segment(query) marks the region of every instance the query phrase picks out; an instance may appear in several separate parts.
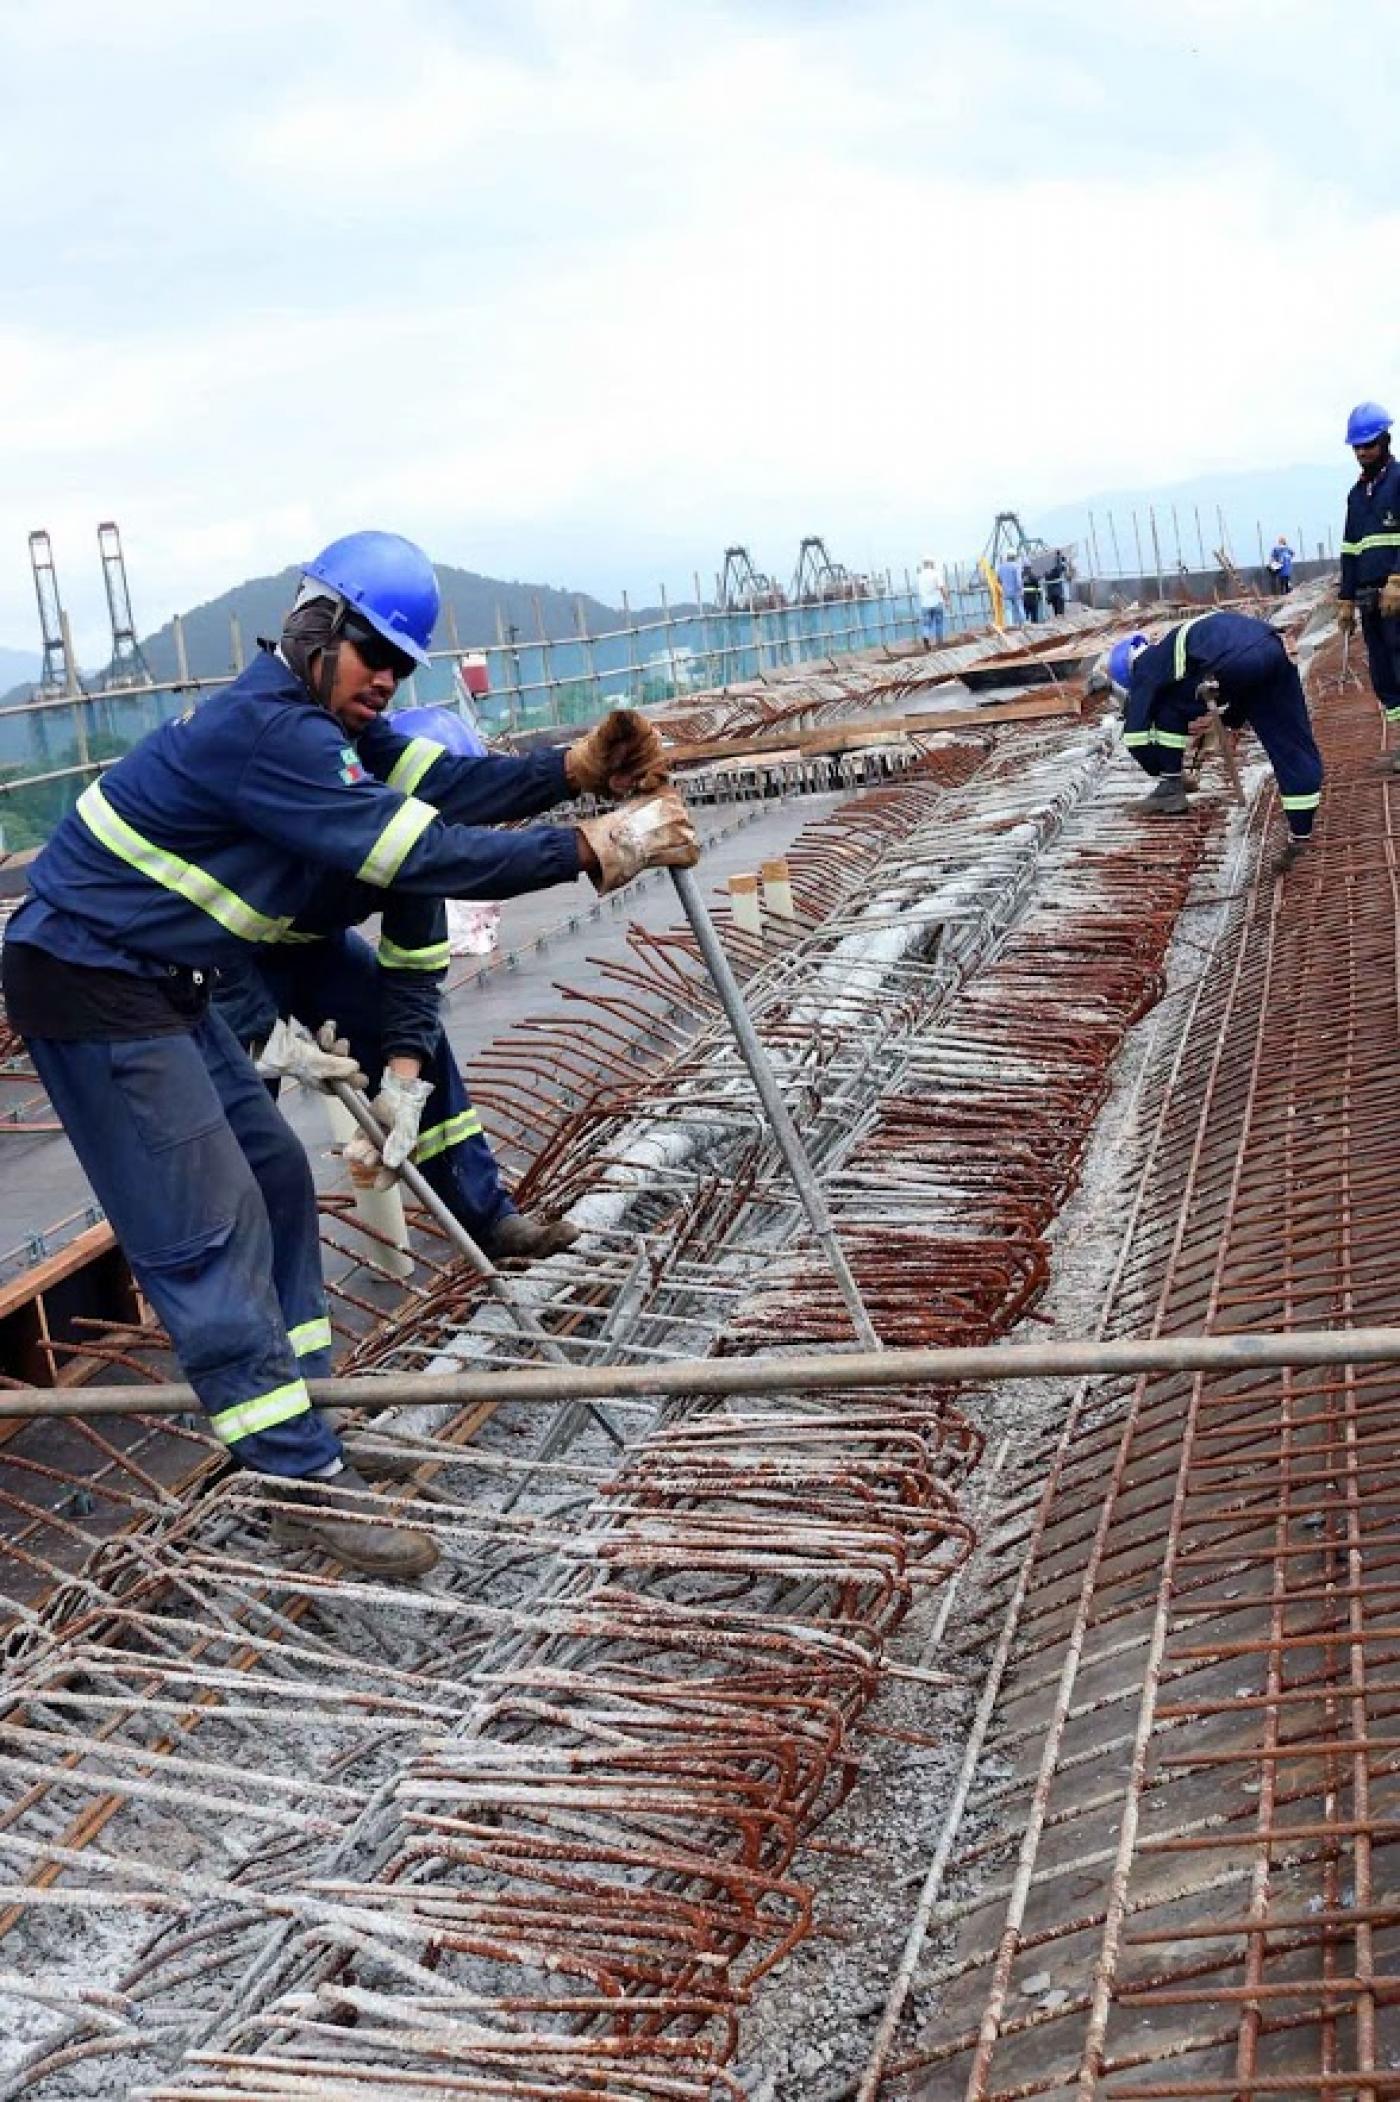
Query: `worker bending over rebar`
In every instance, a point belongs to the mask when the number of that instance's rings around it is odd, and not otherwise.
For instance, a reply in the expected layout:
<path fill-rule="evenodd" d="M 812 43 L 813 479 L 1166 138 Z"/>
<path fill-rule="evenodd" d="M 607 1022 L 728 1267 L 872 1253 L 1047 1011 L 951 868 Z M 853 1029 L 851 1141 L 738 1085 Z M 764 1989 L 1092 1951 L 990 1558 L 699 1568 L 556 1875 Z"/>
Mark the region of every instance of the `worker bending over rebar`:
<path fill-rule="evenodd" d="M 3 954 L 6 1003 L 90 1181 L 218 1436 L 243 1465 L 273 1478 L 296 1509 L 273 1522 L 283 1540 L 321 1546 L 349 1566 L 396 1579 L 422 1574 L 437 1558 L 427 1537 L 395 1528 L 393 1506 L 366 1504 L 371 1485 L 346 1460 L 339 1437 L 310 1403 L 305 1380 L 329 1371 L 331 1342 L 310 1163 L 210 995 L 220 965 L 287 942 L 329 874 L 354 880 L 387 898 L 506 898 L 588 874 L 599 891 L 614 891 L 647 866 L 693 866 L 699 843 L 678 795 L 651 794 L 583 822 L 494 832 L 481 827 L 529 818 L 579 794 L 626 796 L 661 774 L 659 739 L 639 716 L 615 712 L 564 751 L 465 759 L 395 734 L 384 715 L 399 682 L 425 662 L 440 603 L 436 577 L 422 549 L 392 533 L 360 532 L 333 542 L 308 566 L 278 649 L 267 644 L 228 688 L 152 734 L 87 788 L 31 868 L 30 893 L 10 924 Z M 262 1051 L 261 1071 L 318 1086 L 366 1080 L 344 1041 L 280 1019 Z"/>
<path fill-rule="evenodd" d="M 1183 771 L 1193 734 L 1209 716 L 1200 688 L 1213 680 L 1225 729 L 1253 728 L 1273 768 L 1290 837 L 1275 863 L 1276 873 L 1291 867 L 1307 847 L 1321 800 L 1323 764 L 1312 730 L 1301 680 L 1280 635 L 1266 622 L 1239 613 L 1221 612 L 1198 616 L 1169 629 L 1154 643 L 1141 633 L 1116 643 L 1108 657 L 1108 679 L 1124 704 L 1124 742 L 1138 765 L 1157 780 L 1141 807 L 1148 815 L 1178 816 L 1189 810 Z"/>

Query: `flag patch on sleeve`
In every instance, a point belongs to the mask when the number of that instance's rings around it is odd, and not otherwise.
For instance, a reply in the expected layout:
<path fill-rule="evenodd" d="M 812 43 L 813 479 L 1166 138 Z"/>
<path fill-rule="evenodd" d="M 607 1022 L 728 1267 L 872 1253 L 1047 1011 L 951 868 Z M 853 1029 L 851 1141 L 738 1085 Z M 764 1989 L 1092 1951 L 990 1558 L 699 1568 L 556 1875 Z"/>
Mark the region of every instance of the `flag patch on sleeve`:
<path fill-rule="evenodd" d="M 347 786 L 368 780 L 367 772 L 361 763 L 353 746 L 345 745 L 340 751 L 340 778 Z"/>

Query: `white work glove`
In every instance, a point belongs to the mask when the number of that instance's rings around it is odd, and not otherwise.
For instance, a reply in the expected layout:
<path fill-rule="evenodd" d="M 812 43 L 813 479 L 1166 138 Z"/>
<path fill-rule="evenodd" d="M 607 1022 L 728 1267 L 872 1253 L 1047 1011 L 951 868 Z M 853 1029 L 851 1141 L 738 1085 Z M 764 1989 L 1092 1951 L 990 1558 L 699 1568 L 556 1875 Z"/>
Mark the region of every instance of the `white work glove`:
<path fill-rule="evenodd" d="M 382 1152 L 361 1129 L 346 1144 L 344 1156 L 355 1184 L 363 1188 L 386 1189 L 396 1180 L 396 1171 L 408 1160 L 417 1143 L 424 1106 L 432 1092 L 432 1081 L 404 1077 L 387 1068 L 381 1078 L 379 1092 L 370 1107 L 386 1135 Z"/>
<path fill-rule="evenodd" d="M 259 1076 L 291 1078 L 312 1089 L 328 1091 L 333 1082 L 342 1081 L 363 1090 L 368 1079 L 349 1052 L 348 1040 L 336 1036 L 334 1021 L 325 1022 L 314 1037 L 301 1022 L 279 1018 L 255 1062 Z"/>
<path fill-rule="evenodd" d="M 699 860 L 699 841 L 681 796 L 674 790 L 666 790 L 580 824 L 577 828 L 595 857 L 598 868 L 588 870 L 597 890 L 604 895 L 620 888 L 644 869 L 652 867 L 692 867 Z"/>

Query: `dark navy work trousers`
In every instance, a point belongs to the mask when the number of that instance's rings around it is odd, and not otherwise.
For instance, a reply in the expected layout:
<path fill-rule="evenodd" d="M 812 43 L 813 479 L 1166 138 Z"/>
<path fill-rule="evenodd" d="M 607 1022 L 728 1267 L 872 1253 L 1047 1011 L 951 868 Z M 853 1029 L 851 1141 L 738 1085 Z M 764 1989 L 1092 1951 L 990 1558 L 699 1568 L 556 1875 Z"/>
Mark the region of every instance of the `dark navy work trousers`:
<path fill-rule="evenodd" d="M 116 1042 L 30 1039 L 32 1060 L 141 1287 L 163 1324 L 217 1434 L 245 1466 L 269 1473 L 295 1477 L 322 1470 L 339 1457 L 339 1442 L 309 1402 L 304 1379 L 330 1371 L 331 1336 L 322 1277 L 315 1193 L 307 1157 L 224 1020 L 212 1010 L 189 1033 Z"/>
<path fill-rule="evenodd" d="M 1361 624 L 1372 685 L 1387 722 L 1400 722 L 1400 619 L 1383 619 L 1376 605 L 1372 604 L 1361 608 Z"/>

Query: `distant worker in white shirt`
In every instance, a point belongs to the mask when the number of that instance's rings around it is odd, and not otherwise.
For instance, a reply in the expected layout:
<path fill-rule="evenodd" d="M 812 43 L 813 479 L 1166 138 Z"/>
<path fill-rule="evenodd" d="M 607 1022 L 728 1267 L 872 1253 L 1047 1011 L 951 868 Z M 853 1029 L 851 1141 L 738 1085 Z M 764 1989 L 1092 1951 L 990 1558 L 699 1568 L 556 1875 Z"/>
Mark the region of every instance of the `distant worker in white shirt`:
<path fill-rule="evenodd" d="M 926 556 L 921 563 L 917 575 L 917 588 L 920 607 L 922 637 L 926 648 L 936 644 L 941 647 L 945 637 L 949 593 L 944 565 L 937 558 Z"/>

